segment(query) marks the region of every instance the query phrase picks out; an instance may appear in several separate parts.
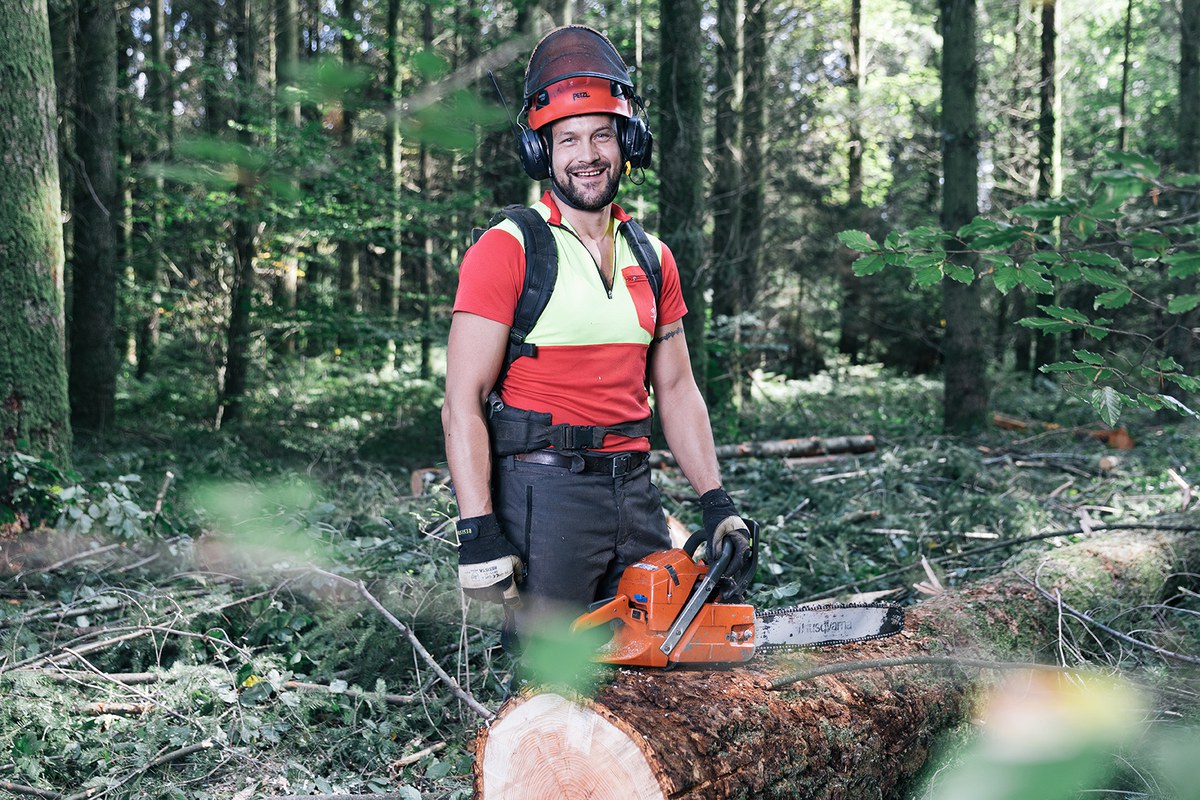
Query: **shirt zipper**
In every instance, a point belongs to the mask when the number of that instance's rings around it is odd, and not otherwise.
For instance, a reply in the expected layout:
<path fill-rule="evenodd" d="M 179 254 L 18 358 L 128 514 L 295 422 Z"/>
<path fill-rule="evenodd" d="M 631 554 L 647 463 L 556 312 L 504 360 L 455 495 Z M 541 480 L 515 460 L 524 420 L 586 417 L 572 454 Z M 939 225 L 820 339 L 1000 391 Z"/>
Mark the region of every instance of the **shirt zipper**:
<path fill-rule="evenodd" d="M 577 240 L 593 261 L 596 267 L 596 272 L 607 295 L 607 299 L 613 299 L 613 286 L 615 285 L 616 265 L 615 254 L 616 256 L 616 237 L 622 222 L 618 220 L 614 227 L 612 236 L 613 242 L 612 249 L 613 275 L 612 284 L 605 281 L 601 265 L 595 258 L 577 233 L 570 227 L 560 224 L 555 224 L 554 226 L 569 233 Z"/>

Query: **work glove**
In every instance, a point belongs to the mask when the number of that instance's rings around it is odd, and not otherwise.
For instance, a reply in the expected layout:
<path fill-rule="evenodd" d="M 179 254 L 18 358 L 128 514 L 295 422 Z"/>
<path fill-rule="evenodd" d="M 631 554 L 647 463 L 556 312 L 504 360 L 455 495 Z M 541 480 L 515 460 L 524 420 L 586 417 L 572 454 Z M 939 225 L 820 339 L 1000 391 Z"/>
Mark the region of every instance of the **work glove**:
<path fill-rule="evenodd" d="M 738 514 L 728 493 L 720 487 L 704 493 L 700 499 L 703 523 L 706 537 L 707 559 L 710 564 L 717 561 L 726 538 L 733 543 L 733 555 L 722 582 L 727 590 L 723 594 L 730 594 L 732 590 L 742 594 L 748 585 L 755 567 L 750 532 L 746 523 Z"/>
<path fill-rule="evenodd" d="M 482 516 L 462 519 L 457 523 L 459 547 L 459 581 L 465 593 L 471 597 L 512 606 L 520 602 L 516 583 L 523 579 L 523 565 L 517 550 L 502 534 L 498 520 L 494 514 L 487 514 Z"/>

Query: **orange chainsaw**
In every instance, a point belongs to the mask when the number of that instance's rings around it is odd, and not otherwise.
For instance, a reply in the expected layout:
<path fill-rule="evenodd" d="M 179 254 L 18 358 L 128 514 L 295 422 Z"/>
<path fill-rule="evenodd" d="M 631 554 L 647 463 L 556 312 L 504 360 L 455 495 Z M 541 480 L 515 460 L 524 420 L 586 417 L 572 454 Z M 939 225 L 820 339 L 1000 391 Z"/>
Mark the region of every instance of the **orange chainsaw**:
<path fill-rule="evenodd" d="M 903 608 L 888 603 L 826 604 L 756 611 L 750 604 L 722 601 L 730 583 L 721 583 L 733 557 L 734 546 L 727 540 L 718 559 L 710 566 L 693 558 L 701 537 L 697 533 L 684 547 L 656 552 L 629 566 L 622 574 L 615 597 L 598 603 L 572 623 L 573 632 L 613 623 L 613 637 L 598 650 L 593 660 L 619 665 L 667 668 L 682 663 L 701 664 L 742 663 L 760 652 L 844 644 L 890 636 L 903 630 L 904 618 Z M 752 546 L 758 545 L 758 525 L 749 520 Z M 731 593 L 739 595 L 748 579 Z"/>

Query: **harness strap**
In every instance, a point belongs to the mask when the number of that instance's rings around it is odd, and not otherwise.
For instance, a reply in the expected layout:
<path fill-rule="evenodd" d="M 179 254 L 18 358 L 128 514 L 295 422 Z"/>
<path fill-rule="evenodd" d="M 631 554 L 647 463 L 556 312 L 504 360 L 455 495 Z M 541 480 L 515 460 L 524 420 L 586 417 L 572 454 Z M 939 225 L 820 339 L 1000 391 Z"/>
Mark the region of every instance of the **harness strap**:
<path fill-rule="evenodd" d="M 488 398 L 488 425 L 494 455 L 503 456 L 551 447 L 555 450 L 563 452 L 598 449 L 603 447 L 605 437 L 610 434 L 633 438 L 648 437 L 651 432 L 651 417 L 607 426 L 595 426 L 560 424 L 551 424 L 551 414 L 528 411 L 507 406 L 494 391 Z"/>

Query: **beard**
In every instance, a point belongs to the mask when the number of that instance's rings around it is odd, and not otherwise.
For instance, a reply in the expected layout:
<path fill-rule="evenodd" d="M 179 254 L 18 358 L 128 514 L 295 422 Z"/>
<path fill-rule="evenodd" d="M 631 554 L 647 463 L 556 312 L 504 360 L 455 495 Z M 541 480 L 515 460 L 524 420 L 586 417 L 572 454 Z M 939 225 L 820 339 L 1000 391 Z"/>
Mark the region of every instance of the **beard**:
<path fill-rule="evenodd" d="M 552 174 L 551 179 L 557 194 L 574 208 L 584 211 L 598 211 L 612 203 L 616 196 L 620 181 L 620 172 L 613 169 L 611 163 L 603 166 L 596 165 L 608 173 L 608 179 L 603 185 L 585 187 L 578 184 L 568 170 L 565 176 L 565 182 L 559 180 L 558 176 Z"/>

